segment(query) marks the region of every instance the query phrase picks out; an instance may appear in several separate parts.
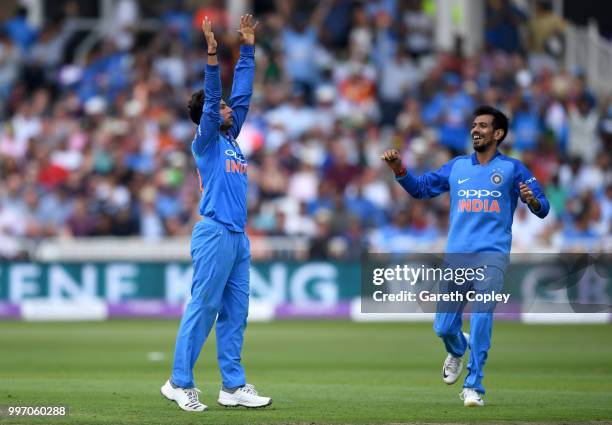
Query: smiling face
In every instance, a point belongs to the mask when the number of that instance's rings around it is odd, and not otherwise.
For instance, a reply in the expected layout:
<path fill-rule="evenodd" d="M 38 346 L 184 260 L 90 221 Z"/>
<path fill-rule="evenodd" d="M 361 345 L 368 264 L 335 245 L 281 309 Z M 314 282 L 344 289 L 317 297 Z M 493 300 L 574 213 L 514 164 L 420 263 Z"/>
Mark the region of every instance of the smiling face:
<path fill-rule="evenodd" d="M 474 150 L 478 152 L 484 152 L 490 149 L 496 149 L 499 140 L 503 139 L 504 131 L 500 129 L 495 130 L 493 124 L 493 115 L 484 114 L 486 115 L 482 115 L 476 116 L 472 124 L 471 135 Z"/>
<path fill-rule="evenodd" d="M 224 102 L 226 101 L 221 100 L 220 105 L 220 114 L 222 118 L 222 123 L 220 127 L 221 130 L 224 131 L 228 130 L 233 124 L 233 118 L 232 113 L 233 111 L 231 107 Z"/>

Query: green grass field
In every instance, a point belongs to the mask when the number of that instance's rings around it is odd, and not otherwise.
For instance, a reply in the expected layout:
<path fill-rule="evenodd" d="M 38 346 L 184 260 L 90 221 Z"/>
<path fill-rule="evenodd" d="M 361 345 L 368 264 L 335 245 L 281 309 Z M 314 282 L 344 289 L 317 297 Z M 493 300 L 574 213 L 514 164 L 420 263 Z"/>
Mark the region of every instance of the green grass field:
<path fill-rule="evenodd" d="M 68 405 L 70 414 L 65 418 L 0 418 L 0 423 L 81 424 L 276 424 L 373 423 L 564 422 L 612 421 L 612 326 L 532 326 L 496 322 L 485 383 L 488 389 L 487 406 L 481 409 L 465 409 L 459 399 L 460 383 L 448 387 L 441 382 L 440 371 L 445 352 L 431 329 L 431 324 L 322 322 L 285 322 L 249 324 L 243 356 L 249 382 L 256 384 L 261 393 L 272 396 L 275 402 L 270 408 L 254 410 L 222 408 L 215 403 L 220 381 L 215 358 L 214 337 L 205 347 L 196 371 L 196 378 L 203 393 L 201 398 L 211 409 L 202 413 L 184 413 L 160 395 L 159 388 L 169 375 L 177 321 L 114 321 L 95 323 L 42 323 L 0 322 L 0 405 Z M 165 353 L 163 360 L 149 360 L 151 352 Z"/>

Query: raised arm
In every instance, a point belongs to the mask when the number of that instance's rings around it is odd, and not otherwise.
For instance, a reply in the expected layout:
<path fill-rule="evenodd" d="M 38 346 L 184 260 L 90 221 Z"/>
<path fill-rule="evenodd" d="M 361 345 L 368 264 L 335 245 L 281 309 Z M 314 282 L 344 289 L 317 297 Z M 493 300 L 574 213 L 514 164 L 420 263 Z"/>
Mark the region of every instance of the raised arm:
<path fill-rule="evenodd" d="M 525 167 L 523 163 L 519 161 L 515 161 L 515 173 L 514 190 L 517 191 L 520 198 L 523 202 L 527 204 L 532 213 L 541 218 L 546 217 L 550 209 L 550 205 L 544 194 L 544 193 L 536 179 L 529 170 Z"/>
<path fill-rule="evenodd" d="M 395 149 L 391 149 L 386 151 L 381 157 L 387 164 L 395 174 L 396 181 L 411 195 L 415 198 L 420 199 L 425 199 L 437 196 L 449 190 L 449 176 L 454 160 L 447 163 L 439 169 L 435 171 L 426 173 L 418 177 L 413 176 L 403 165 L 399 152 Z"/>
<path fill-rule="evenodd" d="M 317 5 L 311 16 L 309 24 L 311 28 L 312 28 L 318 33 L 325 19 L 329 13 L 331 9 L 332 5 L 332 0 L 322 0 L 317 2 Z"/>
<path fill-rule="evenodd" d="M 259 23 L 253 21 L 252 15 L 243 15 L 241 18 L 239 31 L 241 40 L 240 52 L 240 56 L 235 68 L 234 73 L 231 96 L 229 101 L 229 105 L 232 109 L 233 123 L 229 131 L 231 135 L 236 139 L 246 118 L 248 111 L 252 92 L 255 69 L 254 49 L 255 31 Z"/>
<path fill-rule="evenodd" d="M 222 94 L 220 73 L 218 61 L 216 53 L 217 49 L 217 45 L 210 20 L 206 16 L 202 24 L 202 28 L 207 44 L 207 51 L 208 57 L 205 71 L 204 88 L 204 99 L 203 110 L 192 147 L 193 151 L 196 155 L 202 155 L 207 147 L 212 143 L 216 142 L 218 135 L 221 122 L 220 111 L 220 103 Z"/>

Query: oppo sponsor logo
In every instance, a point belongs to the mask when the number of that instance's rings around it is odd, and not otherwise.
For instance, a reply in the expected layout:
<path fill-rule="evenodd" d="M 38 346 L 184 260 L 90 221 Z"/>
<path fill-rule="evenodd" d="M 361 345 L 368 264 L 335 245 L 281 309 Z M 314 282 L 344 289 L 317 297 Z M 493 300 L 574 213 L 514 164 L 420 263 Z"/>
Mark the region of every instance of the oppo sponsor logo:
<path fill-rule="evenodd" d="M 225 150 L 225 155 L 228 156 L 229 156 L 242 163 L 246 163 L 247 162 L 245 158 L 240 154 L 237 153 L 237 152 L 230 149 L 226 149 L 228 150 Z"/>
<path fill-rule="evenodd" d="M 230 149 L 226 149 L 224 154 L 234 159 L 226 159 L 225 170 L 228 173 L 233 173 L 246 174 L 247 170 L 247 162 L 245 158 L 240 154 Z"/>
<path fill-rule="evenodd" d="M 496 190 L 491 191 L 483 189 L 463 189 L 458 191 L 458 196 L 464 198 L 485 198 L 492 197 L 497 198 L 501 197 L 501 192 Z"/>
<path fill-rule="evenodd" d="M 500 206 L 498 201 L 496 198 L 501 198 L 501 192 L 496 190 L 476 189 L 465 189 L 457 191 L 458 196 L 462 198 L 458 203 L 458 212 L 475 213 L 489 212 L 494 213 L 500 213 Z"/>

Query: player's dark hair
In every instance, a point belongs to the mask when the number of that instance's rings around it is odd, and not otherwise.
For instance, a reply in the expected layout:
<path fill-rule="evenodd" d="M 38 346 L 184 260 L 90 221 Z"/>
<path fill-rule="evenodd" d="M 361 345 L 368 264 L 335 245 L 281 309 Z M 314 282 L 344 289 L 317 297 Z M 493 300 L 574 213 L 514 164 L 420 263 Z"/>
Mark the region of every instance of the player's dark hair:
<path fill-rule="evenodd" d="M 503 135 L 498 142 L 498 146 L 504 140 L 508 132 L 508 118 L 504 113 L 497 109 L 491 106 L 487 105 L 482 105 L 474 110 L 473 116 L 476 117 L 483 115 L 492 115 L 493 117 L 492 123 L 493 131 L 500 129 L 504 131 Z"/>
<path fill-rule="evenodd" d="M 188 104 L 189 115 L 192 121 L 197 125 L 199 125 L 201 117 L 203 111 L 204 99 L 204 92 L 201 88 L 200 90 L 192 94 L 192 96 Z"/>

